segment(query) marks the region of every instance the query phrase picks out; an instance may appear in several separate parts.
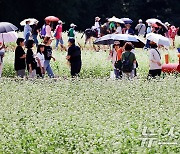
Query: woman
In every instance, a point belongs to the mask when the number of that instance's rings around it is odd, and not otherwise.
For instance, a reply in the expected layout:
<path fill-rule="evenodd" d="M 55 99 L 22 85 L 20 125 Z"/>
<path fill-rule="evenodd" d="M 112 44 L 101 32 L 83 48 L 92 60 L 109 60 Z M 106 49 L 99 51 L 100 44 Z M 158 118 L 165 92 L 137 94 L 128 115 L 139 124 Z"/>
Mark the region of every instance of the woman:
<path fill-rule="evenodd" d="M 35 59 L 34 54 L 32 50 L 32 49 L 34 46 L 34 41 L 32 40 L 28 40 L 27 43 L 26 47 L 27 49 L 26 61 L 27 65 L 27 69 L 29 73 L 29 78 L 35 78 L 36 74 L 36 70 L 37 64 Z"/>
<path fill-rule="evenodd" d="M 3 66 L 3 60 L 5 52 L 5 46 L 1 41 L 0 43 L 0 78 L 1 78 Z"/>
<path fill-rule="evenodd" d="M 18 38 L 16 42 L 17 44 L 17 46 L 15 52 L 15 62 L 14 64 L 15 70 L 17 74 L 17 76 L 23 78 L 25 75 L 26 61 L 25 63 L 26 57 L 26 56 L 25 52 L 23 48 L 25 44 L 24 41 L 24 39 L 22 38 Z"/>
<path fill-rule="evenodd" d="M 126 44 L 125 42 L 124 49 L 125 51 L 123 52 L 122 57 L 122 65 L 123 77 L 131 78 L 131 80 L 134 76 L 133 69 L 134 71 L 134 64 L 136 64 L 136 58 L 134 53 L 132 52 L 131 52 L 134 48 L 132 44 L 133 43 L 128 42 Z"/>
<path fill-rule="evenodd" d="M 161 63 L 161 55 L 157 48 L 158 47 L 156 43 L 152 41 L 150 41 L 150 45 L 151 49 L 149 51 L 149 65 L 150 67 L 148 77 L 156 78 L 154 77 L 159 76 L 161 75 L 162 68 Z"/>
<path fill-rule="evenodd" d="M 121 46 L 120 42 L 119 41 L 115 41 L 113 47 L 113 51 L 111 53 L 112 63 L 114 71 L 114 72 L 116 79 L 118 79 L 122 77 L 121 65 L 121 63 L 122 65 L 121 60 L 123 49 Z"/>
<path fill-rule="evenodd" d="M 52 55 L 52 46 L 51 48 L 52 39 L 49 37 L 45 37 L 44 42 L 45 46 L 44 51 L 43 53 L 45 58 L 44 67 L 45 71 L 47 71 L 48 75 L 50 78 L 54 78 L 54 74 L 51 67 L 50 62 L 50 61 L 52 58 L 55 62 L 55 59 Z"/>
<path fill-rule="evenodd" d="M 38 78 L 41 77 L 42 79 L 45 73 L 44 66 L 45 58 L 43 53 L 44 51 L 45 45 L 43 44 L 39 44 L 41 45 L 38 45 L 36 57 L 37 63 L 36 73 Z"/>

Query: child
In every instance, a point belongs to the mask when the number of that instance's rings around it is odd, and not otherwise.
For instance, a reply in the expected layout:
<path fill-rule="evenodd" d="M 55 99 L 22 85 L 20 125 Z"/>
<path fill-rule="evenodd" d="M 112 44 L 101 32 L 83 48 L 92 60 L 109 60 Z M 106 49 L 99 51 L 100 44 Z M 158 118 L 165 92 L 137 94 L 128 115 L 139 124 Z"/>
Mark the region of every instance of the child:
<path fill-rule="evenodd" d="M 34 45 L 34 41 L 32 40 L 28 40 L 27 43 L 27 47 L 26 45 L 27 49 L 27 56 L 26 57 L 27 69 L 29 73 L 29 78 L 35 78 L 36 74 L 36 70 L 37 64 L 35 59 L 34 56 L 32 49 Z"/>
<path fill-rule="evenodd" d="M 37 63 L 36 73 L 38 78 L 41 77 L 42 79 L 45 73 L 44 66 L 45 59 L 44 54 L 43 55 L 45 45 L 41 44 L 39 45 L 38 45 L 36 57 Z"/>
<path fill-rule="evenodd" d="M 52 46 L 51 48 L 52 39 L 49 37 L 45 37 L 44 41 L 45 47 L 43 54 L 44 54 L 45 60 L 44 64 L 44 68 L 47 72 L 49 77 L 52 78 L 54 78 L 54 74 L 51 67 L 50 62 L 52 58 L 55 62 L 55 59 L 52 55 Z"/>
<path fill-rule="evenodd" d="M 25 75 L 26 62 L 25 64 L 26 55 L 24 51 L 23 46 L 25 45 L 24 40 L 23 38 L 18 38 L 16 42 L 18 46 L 16 47 L 15 54 L 15 61 L 14 66 L 18 77 L 19 77 L 23 78 Z"/>

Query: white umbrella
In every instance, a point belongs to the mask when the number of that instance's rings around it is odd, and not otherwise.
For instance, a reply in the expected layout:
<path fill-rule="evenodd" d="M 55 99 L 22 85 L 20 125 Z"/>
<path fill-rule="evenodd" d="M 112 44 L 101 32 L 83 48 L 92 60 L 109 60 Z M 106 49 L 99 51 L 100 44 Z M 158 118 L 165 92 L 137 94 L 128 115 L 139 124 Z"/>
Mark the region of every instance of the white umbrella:
<path fill-rule="evenodd" d="M 23 26 L 25 26 L 27 21 L 30 21 L 30 24 L 28 25 L 32 25 L 40 21 L 36 20 L 38 19 L 31 18 L 27 18 L 29 19 L 23 19 L 25 20 L 21 21 L 20 25 Z"/>
<path fill-rule="evenodd" d="M 124 21 L 122 19 L 116 18 L 114 15 L 113 17 L 108 19 L 109 22 L 114 22 L 124 24 Z"/>
<path fill-rule="evenodd" d="M 170 46 L 170 40 L 167 38 L 159 34 L 152 33 L 148 33 L 150 34 L 147 34 L 146 38 L 149 40 L 155 42 L 157 45 L 168 46 L 166 47 Z"/>
<path fill-rule="evenodd" d="M 138 38 L 137 40 L 136 36 L 131 35 L 127 34 L 111 34 L 114 36 L 112 36 L 114 40 L 120 40 L 134 42 L 138 42 Z"/>
<path fill-rule="evenodd" d="M 15 42 L 17 40 L 18 36 L 18 34 L 14 31 L 10 31 L 12 32 L 4 33 L 0 33 L 0 42 L 8 43 L 11 42 Z"/>
<path fill-rule="evenodd" d="M 158 23 L 162 23 L 161 20 L 154 18 L 152 18 L 145 21 L 148 23 L 153 24 Z"/>
<path fill-rule="evenodd" d="M 154 24 L 157 23 L 158 25 L 158 23 L 163 26 L 166 30 L 168 30 L 167 26 L 160 20 L 155 18 L 152 18 L 145 21 L 150 24 Z"/>

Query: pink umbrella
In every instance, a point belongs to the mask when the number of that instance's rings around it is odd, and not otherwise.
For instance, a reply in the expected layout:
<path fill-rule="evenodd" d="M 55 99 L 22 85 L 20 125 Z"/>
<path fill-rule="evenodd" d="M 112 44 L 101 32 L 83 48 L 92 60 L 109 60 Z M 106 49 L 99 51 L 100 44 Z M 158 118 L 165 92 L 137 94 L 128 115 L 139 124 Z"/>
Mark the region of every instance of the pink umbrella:
<path fill-rule="evenodd" d="M 44 19 L 47 21 L 54 22 L 58 22 L 60 19 L 54 16 L 49 16 Z"/>

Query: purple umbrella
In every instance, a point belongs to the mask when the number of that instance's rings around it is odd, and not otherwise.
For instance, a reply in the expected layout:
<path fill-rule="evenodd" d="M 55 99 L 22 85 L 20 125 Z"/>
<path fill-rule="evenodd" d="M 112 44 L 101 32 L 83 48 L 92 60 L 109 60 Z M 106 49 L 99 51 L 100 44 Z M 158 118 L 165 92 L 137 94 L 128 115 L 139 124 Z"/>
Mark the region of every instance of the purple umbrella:
<path fill-rule="evenodd" d="M 121 18 L 121 21 L 122 19 L 125 24 L 130 24 L 134 22 L 129 18 Z"/>
<path fill-rule="evenodd" d="M 5 33 L 18 30 L 18 28 L 12 24 L 7 22 L 0 22 L 0 33 Z"/>

